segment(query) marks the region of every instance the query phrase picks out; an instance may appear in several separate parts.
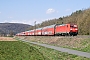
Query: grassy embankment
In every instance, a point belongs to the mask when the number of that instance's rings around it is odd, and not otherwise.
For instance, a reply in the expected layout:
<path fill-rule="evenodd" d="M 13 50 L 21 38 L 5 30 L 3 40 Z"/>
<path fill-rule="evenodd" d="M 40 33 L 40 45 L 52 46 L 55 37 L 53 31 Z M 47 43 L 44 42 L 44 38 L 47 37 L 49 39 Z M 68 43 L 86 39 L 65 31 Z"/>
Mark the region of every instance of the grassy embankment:
<path fill-rule="evenodd" d="M 29 44 L 31 45 L 39 50 L 44 56 L 45 57 L 49 59 L 47 60 L 90 60 L 90 58 L 87 58 L 79 56 L 66 53 L 58 51 L 48 48 L 42 47 L 37 45 Z"/>
<path fill-rule="evenodd" d="M 43 43 L 56 46 L 61 47 L 68 48 L 81 51 L 85 52 L 89 52 L 90 54 L 90 36 L 83 36 L 69 37 L 58 37 L 57 35 L 57 37 L 43 36 L 34 36 L 36 37 L 32 36 L 27 36 L 25 37 L 21 36 L 23 37 L 18 37 L 24 39 L 31 41 L 42 43 Z"/>

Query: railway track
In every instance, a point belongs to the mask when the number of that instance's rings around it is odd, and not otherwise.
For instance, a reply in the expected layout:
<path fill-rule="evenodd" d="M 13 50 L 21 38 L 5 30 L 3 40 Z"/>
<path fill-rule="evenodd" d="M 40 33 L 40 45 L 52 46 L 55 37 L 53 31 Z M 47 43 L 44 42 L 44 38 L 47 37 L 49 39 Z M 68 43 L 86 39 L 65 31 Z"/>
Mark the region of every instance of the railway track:
<path fill-rule="evenodd" d="M 79 35 L 75 36 L 51 36 L 53 37 L 64 38 L 90 38 L 90 35 Z"/>
<path fill-rule="evenodd" d="M 90 38 L 90 35 L 78 35 L 76 36 L 22 36 L 25 37 L 51 37 L 62 38 Z"/>

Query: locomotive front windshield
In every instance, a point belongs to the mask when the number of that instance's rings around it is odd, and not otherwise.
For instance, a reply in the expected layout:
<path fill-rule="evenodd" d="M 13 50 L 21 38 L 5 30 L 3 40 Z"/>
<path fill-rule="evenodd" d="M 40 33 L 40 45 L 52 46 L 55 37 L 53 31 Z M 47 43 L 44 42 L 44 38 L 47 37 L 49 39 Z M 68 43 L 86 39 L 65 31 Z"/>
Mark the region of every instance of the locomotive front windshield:
<path fill-rule="evenodd" d="M 77 25 L 72 25 L 69 27 L 73 28 L 77 28 Z"/>

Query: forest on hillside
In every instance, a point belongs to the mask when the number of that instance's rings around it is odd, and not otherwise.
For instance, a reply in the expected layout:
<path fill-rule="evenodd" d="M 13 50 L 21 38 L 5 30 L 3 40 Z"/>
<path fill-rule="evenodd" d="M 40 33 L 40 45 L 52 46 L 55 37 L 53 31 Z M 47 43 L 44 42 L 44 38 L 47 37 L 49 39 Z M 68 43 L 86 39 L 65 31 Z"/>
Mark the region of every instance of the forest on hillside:
<path fill-rule="evenodd" d="M 77 10 L 76 12 L 72 12 L 72 14 L 68 16 L 63 17 L 65 16 L 61 17 L 60 17 L 57 19 L 47 20 L 39 24 L 34 25 L 36 26 L 32 26 L 28 29 L 32 30 L 33 29 L 42 27 L 51 25 L 56 24 L 63 24 L 61 23 L 66 24 L 66 23 L 77 24 L 78 26 L 78 33 L 81 35 L 90 35 L 90 8 L 83 10 Z"/>
<path fill-rule="evenodd" d="M 0 23 L 0 36 L 12 35 L 16 35 L 15 34 L 20 32 L 27 31 L 25 30 L 31 26 L 32 25 L 18 23 Z"/>

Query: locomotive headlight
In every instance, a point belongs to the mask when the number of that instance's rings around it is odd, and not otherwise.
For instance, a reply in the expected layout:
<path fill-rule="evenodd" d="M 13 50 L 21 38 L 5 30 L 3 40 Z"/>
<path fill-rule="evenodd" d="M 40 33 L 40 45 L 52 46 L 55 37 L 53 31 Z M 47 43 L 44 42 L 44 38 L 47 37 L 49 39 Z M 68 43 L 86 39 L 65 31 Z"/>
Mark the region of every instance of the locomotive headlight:
<path fill-rule="evenodd" d="M 79 29 L 74 29 L 77 30 Z"/>
<path fill-rule="evenodd" d="M 70 30 L 72 30 L 71 28 Z"/>

